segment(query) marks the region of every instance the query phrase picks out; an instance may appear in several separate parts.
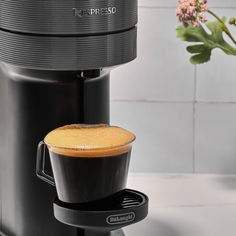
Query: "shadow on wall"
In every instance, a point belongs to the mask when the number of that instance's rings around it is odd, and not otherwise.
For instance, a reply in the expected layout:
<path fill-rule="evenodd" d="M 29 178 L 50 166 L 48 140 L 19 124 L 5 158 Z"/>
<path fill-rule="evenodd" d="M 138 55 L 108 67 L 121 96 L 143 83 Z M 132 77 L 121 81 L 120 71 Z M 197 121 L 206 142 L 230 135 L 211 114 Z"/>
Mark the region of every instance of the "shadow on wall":
<path fill-rule="evenodd" d="M 223 176 L 219 176 L 217 179 L 218 183 L 223 187 L 229 190 L 235 190 L 236 192 L 236 176 L 232 175 L 221 175 Z"/>
<path fill-rule="evenodd" d="M 179 232 L 178 229 L 174 228 L 175 227 L 168 224 L 168 223 L 157 220 L 150 218 L 149 218 L 142 222 L 141 224 L 141 222 L 135 225 L 132 225 L 128 227 L 127 228 L 125 231 L 127 234 L 128 235 L 135 235 L 140 236 L 138 235 L 147 236 L 185 236 Z"/>
<path fill-rule="evenodd" d="M 235 152 L 236 154 L 235 142 L 233 142 L 229 147 L 229 152 L 228 154 L 224 153 L 220 158 L 221 158 L 221 162 L 219 164 L 218 171 L 216 173 L 227 175 L 229 175 L 229 177 L 236 174 L 236 163 Z"/>

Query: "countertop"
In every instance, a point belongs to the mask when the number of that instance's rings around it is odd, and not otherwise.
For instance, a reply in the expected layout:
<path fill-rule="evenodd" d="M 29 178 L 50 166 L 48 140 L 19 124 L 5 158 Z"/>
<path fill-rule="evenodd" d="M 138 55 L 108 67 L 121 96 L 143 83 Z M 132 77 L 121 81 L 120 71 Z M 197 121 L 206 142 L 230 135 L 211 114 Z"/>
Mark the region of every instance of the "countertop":
<path fill-rule="evenodd" d="M 222 175 L 180 174 L 130 173 L 128 181 L 128 187 L 144 192 L 149 196 L 150 201 L 148 218 L 136 224 L 129 226 L 124 229 L 126 236 L 214 236 L 236 236 L 236 175 Z"/>

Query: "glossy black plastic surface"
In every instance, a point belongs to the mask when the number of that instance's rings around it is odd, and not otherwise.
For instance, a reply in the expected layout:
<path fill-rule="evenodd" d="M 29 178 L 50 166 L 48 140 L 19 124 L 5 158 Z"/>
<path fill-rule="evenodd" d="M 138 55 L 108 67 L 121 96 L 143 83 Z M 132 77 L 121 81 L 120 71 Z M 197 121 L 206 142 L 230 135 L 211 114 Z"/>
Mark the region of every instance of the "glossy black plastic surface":
<path fill-rule="evenodd" d="M 46 184 L 36 177 L 35 170 L 37 145 L 49 131 L 59 126 L 72 123 L 109 123 L 109 73 L 102 73 L 99 77 L 100 71 L 92 72 L 93 73 L 76 71 L 66 72 L 30 70 L 20 69 L 0 63 L 0 70 L 0 169 L 0 197 L 1 207 L 0 220 L 1 226 L 0 231 L 2 231 L 8 236 L 76 236 L 76 230 L 60 223 L 54 219 L 52 206 L 52 201 L 56 194 L 55 188 Z M 85 78 L 90 77 L 94 74 L 99 76 L 96 78 Z"/>

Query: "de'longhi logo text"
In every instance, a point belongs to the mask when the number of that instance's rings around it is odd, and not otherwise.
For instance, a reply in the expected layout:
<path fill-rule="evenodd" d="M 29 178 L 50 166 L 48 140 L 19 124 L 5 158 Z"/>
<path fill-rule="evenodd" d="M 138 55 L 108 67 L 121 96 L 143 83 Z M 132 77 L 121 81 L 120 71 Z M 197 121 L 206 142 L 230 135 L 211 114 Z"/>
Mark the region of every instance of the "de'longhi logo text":
<path fill-rule="evenodd" d="M 135 213 L 134 212 L 130 212 L 128 213 L 122 214 L 112 215 L 108 216 L 106 220 L 106 222 L 110 225 L 123 224 L 128 223 L 134 221 L 135 217 Z"/>

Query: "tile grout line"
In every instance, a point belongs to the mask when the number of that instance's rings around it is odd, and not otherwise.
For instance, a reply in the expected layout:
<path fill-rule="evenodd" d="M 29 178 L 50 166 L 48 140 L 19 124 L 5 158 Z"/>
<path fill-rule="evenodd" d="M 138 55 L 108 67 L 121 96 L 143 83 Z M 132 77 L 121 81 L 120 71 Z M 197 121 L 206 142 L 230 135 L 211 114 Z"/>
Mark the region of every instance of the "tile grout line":
<path fill-rule="evenodd" d="M 220 204 L 216 203 L 217 204 L 195 204 L 179 205 L 174 205 L 158 206 L 154 207 L 156 208 L 163 209 L 173 208 L 177 209 L 175 208 L 210 208 L 215 207 L 219 208 L 228 207 L 235 207 L 236 205 L 236 203 L 235 202 L 229 203 L 225 202 L 227 203 Z"/>
<path fill-rule="evenodd" d="M 204 104 L 236 104 L 236 101 L 204 101 L 198 100 L 197 103 Z"/>
<path fill-rule="evenodd" d="M 153 9 L 151 8 L 156 9 L 174 9 L 178 6 L 161 6 L 149 5 L 151 6 L 147 5 L 140 5 L 137 7 L 142 8 L 148 8 L 148 9 L 150 8 Z"/>
<path fill-rule="evenodd" d="M 119 102 L 136 103 L 153 103 L 160 104 L 164 103 L 169 104 L 176 104 L 174 103 L 181 104 L 191 104 L 194 102 L 192 101 L 184 101 L 164 100 L 156 100 L 134 99 L 135 100 L 129 99 L 111 99 L 111 102 Z M 235 104 L 236 106 L 236 101 L 206 101 L 196 100 L 195 102 L 199 104 L 231 104 Z"/>
<path fill-rule="evenodd" d="M 194 65 L 194 89 L 193 106 L 193 148 L 192 152 L 193 158 L 193 167 L 192 165 L 193 170 L 193 174 L 196 174 L 196 164 L 195 166 L 196 162 L 196 111 L 197 95 L 197 65 Z"/>
<path fill-rule="evenodd" d="M 135 100 L 129 99 L 111 99 L 112 102 L 120 102 L 135 103 L 161 103 L 159 104 L 164 103 L 171 103 L 169 104 L 178 103 L 183 103 L 192 104 L 192 101 L 175 101 L 161 100 L 157 100 L 141 99 L 133 99 Z"/>
<path fill-rule="evenodd" d="M 137 7 L 141 8 L 152 9 L 175 9 L 177 8 L 177 4 L 176 6 L 172 5 L 174 6 L 169 6 L 153 5 L 141 5 L 141 4 Z M 224 9 L 226 10 L 231 9 L 229 10 L 234 9 L 236 9 L 236 6 L 211 6 L 211 9 L 220 9 L 224 10 Z"/>

